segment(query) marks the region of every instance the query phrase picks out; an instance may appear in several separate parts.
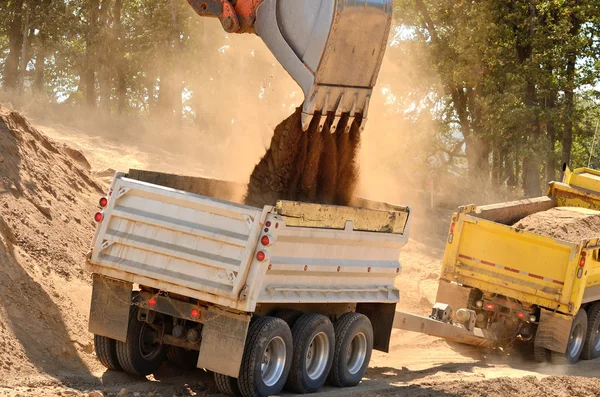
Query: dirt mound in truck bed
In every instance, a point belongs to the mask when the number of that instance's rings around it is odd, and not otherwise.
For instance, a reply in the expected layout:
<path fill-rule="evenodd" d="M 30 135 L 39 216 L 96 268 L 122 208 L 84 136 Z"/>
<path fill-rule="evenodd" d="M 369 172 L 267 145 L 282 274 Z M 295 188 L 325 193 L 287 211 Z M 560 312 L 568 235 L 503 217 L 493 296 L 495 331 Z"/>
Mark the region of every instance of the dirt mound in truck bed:
<path fill-rule="evenodd" d="M 514 227 L 546 236 L 571 242 L 578 242 L 582 239 L 587 238 L 600 237 L 600 212 L 583 208 L 567 207 L 556 207 L 549 210 L 536 213 L 528 216 L 522 219 L 513 225 Z"/>
<path fill-rule="evenodd" d="M 92 352 L 86 325 L 89 283 L 89 277 L 84 273 L 84 259 L 93 231 L 93 204 L 104 191 L 89 175 L 82 155 L 50 140 L 33 127 L 19 113 L 0 107 L 0 379 L 11 379 L 16 374 L 25 374 L 38 368 L 52 375 L 83 367 L 78 353 Z"/>
<path fill-rule="evenodd" d="M 342 117 L 335 132 L 331 133 L 331 116 L 329 116 L 322 131 L 318 132 L 318 117 L 314 118 L 307 131 L 301 131 L 301 106 L 293 114 L 277 126 L 269 148 L 264 156 L 255 167 L 251 175 L 245 200 L 246 204 L 258 207 L 275 204 L 278 199 L 294 200 L 326 204 L 349 205 L 358 180 L 358 169 L 355 161 L 360 139 L 360 119 L 356 118 L 348 132 L 345 130 L 350 118 L 346 115 Z"/>

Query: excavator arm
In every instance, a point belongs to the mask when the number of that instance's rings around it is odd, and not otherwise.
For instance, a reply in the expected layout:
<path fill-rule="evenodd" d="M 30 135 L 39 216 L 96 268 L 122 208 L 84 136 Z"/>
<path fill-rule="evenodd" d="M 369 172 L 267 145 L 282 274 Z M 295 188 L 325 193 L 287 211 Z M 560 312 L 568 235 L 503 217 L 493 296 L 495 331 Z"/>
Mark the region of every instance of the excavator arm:
<path fill-rule="evenodd" d="M 319 128 L 323 128 L 328 114 L 333 114 L 331 132 L 335 131 L 341 116 L 347 113 L 350 117 L 349 128 L 354 118 L 360 116 L 362 130 L 366 122 L 369 103 L 385 52 L 391 24 L 392 0 L 194 0 L 187 0 L 199 16 L 217 17 L 226 32 L 233 33 L 255 33 L 261 38 L 276 58 L 303 90 L 304 98 L 301 121 L 303 130 L 307 130 L 314 117 L 319 117 Z"/>

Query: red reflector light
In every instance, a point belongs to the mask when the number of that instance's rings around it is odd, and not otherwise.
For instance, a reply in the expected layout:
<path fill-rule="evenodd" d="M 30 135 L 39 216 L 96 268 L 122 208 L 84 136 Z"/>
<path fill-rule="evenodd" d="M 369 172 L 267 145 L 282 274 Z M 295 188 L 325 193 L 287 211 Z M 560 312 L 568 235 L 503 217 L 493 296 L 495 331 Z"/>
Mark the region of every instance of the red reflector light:
<path fill-rule="evenodd" d="M 200 313 L 198 309 L 192 309 L 190 314 L 192 318 L 198 318 L 200 315 Z"/>
<path fill-rule="evenodd" d="M 495 305 L 493 304 L 487 303 L 489 304 L 485 304 L 485 308 L 488 310 L 493 310 L 495 309 Z"/>
<path fill-rule="evenodd" d="M 94 216 L 94 220 L 99 223 L 100 222 L 103 220 L 103 214 L 101 212 L 97 212 Z"/>
<path fill-rule="evenodd" d="M 584 255 L 580 260 L 580 264 L 579 262 L 580 267 L 584 267 L 586 259 Z"/>
<path fill-rule="evenodd" d="M 520 319 L 524 319 L 525 318 L 525 314 L 521 312 L 518 312 L 517 315 Z"/>
<path fill-rule="evenodd" d="M 157 300 L 154 298 L 150 298 L 148 301 L 148 305 L 151 307 L 155 307 L 157 303 Z"/>
<path fill-rule="evenodd" d="M 263 236 L 261 239 L 261 241 L 262 245 L 267 246 L 270 244 L 270 240 L 268 236 Z"/>
<path fill-rule="evenodd" d="M 450 227 L 451 234 L 452 233 L 454 233 L 455 227 L 455 223 L 452 223 Z"/>
<path fill-rule="evenodd" d="M 269 221 L 268 221 L 264 224 L 268 227 L 272 226 L 271 225 L 271 222 Z"/>
<path fill-rule="evenodd" d="M 107 206 L 108 202 L 108 201 L 106 197 L 102 197 L 99 201 L 99 206 L 103 208 Z"/>
<path fill-rule="evenodd" d="M 262 262 L 263 261 L 265 260 L 266 256 L 264 252 L 263 251 L 259 251 L 256 256 L 257 260 Z"/>

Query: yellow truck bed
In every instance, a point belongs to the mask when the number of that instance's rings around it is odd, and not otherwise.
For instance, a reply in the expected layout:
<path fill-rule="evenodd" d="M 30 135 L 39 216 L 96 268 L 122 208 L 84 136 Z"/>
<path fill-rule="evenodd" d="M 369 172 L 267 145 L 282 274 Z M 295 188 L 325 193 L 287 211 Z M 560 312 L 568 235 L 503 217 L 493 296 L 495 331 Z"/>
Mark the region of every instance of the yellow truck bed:
<path fill-rule="evenodd" d="M 577 243 L 566 242 L 509 226 L 525 216 L 557 206 L 579 207 L 594 210 L 600 210 L 600 172 L 585 168 L 572 171 L 566 170 L 563 182 L 551 182 L 547 196 L 528 200 L 478 207 L 471 205 L 462 207 L 453 216 L 444 257 L 441 280 L 457 283 L 491 293 L 495 293 L 556 312 L 573 315 L 579 310 L 581 304 L 600 299 L 600 264 L 598 256 L 600 245 L 600 236 L 591 236 Z"/>

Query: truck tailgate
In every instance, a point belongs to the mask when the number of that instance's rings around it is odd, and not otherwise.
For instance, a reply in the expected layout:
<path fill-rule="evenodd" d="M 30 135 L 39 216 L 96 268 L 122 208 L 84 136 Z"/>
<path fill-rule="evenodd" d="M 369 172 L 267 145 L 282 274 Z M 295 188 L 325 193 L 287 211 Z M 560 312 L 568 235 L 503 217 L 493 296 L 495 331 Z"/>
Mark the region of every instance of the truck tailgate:
<path fill-rule="evenodd" d="M 567 311 L 576 270 L 578 244 L 571 243 L 543 236 L 462 213 L 459 213 L 454 226 L 455 230 L 449 234 L 449 243 L 445 253 L 442 278 L 487 291 L 509 296 L 527 303 L 536 304 L 551 308 L 561 307 L 562 311 Z"/>
<path fill-rule="evenodd" d="M 180 191 L 127 178 L 118 175 L 113 182 L 109 203 L 103 212 L 104 218 L 97 229 L 89 265 L 93 272 L 150 286 L 232 307 L 238 307 L 237 299 L 248 269 L 260 229 L 262 210 Z"/>

